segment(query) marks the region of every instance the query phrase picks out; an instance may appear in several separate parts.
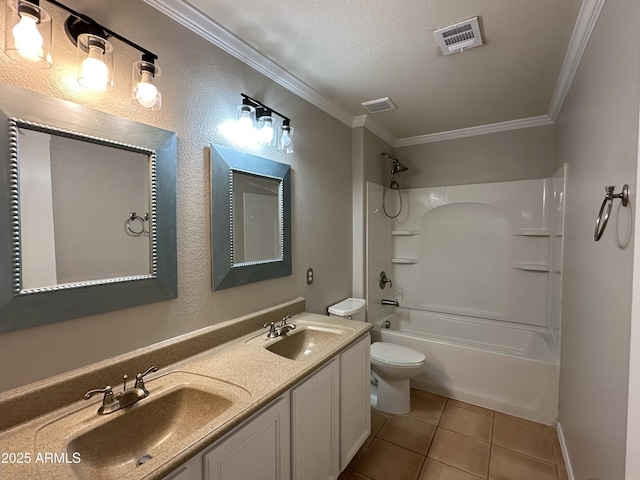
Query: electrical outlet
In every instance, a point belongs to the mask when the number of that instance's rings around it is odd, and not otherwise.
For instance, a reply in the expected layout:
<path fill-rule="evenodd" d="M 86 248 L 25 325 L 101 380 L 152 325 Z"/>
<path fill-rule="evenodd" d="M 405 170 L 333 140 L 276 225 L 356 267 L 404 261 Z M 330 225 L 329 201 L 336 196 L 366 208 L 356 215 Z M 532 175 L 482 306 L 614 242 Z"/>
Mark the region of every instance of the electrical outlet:
<path fill-rule="evenodd" d="M 306 281 L 308 285 L 311 285 L 313 283 L 314 277 L 314 273 L 312 268 L 308 268 L 306 274 L 307 279 Z"/>

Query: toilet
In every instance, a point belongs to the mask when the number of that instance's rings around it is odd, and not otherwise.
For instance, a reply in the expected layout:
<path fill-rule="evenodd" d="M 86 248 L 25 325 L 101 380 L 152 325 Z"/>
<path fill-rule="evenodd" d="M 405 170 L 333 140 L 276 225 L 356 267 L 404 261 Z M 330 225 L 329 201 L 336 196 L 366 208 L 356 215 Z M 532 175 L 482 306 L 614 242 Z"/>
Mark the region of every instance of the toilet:
<path fill-rule="evenodd" d="M 420 374 L 425 362 L 425 357 L 422 353 L 407 347 L 387 342 L 374 342 L 371 346 L 370 354 L 372 383 L 371 390 L 371 405 L 381 411 L 394 414 L 407 414 L 410 410 L 410 378 Z M 366 303 L 364 299 L 348 298 L 328 308 L 329 315 L 360 321 L 365 321 L 365 307 Z"/>

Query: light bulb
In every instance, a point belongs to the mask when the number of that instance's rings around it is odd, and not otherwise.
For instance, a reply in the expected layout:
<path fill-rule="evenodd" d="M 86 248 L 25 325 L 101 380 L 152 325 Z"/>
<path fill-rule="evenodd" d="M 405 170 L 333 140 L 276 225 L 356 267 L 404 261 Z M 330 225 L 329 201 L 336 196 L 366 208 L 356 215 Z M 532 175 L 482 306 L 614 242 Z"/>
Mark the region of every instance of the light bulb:
<path fill-rule="evenodd" d="M 152 108 L 156 104 L 158 91 L 156 87 L 152 82 L 153 77 L 150 71 L 143 70 L 141 73 L 141 80 L 136 87 L 136 100 L 145 108 Z"/>
<path fill-rule="evenodd" d="M 83 86 L 95 91 L 105 91 L 109 80 L 109 69 L 102 59 L 102 57 L 104 50 L 98 46 L 94 45 L 89 45 L 89 53 L 87 57 L 82 63 L 81 74 L 78 80 Z"/>
<path fill-rule="evenodd" d="M 291 145 L 291 138 L 288 130 L 283 130 L 282 135 L 280 141 L 283 148 L 284 149 L 285 149 Z"/>
<path fill-rule="evenodd" d="M 43 54 L 43 39 L 37 27 L 37 19 L 30 15 L 22 14 L 19 22 L 13 27 L 12 32 L 17 50 L 20 55 L 27 60 L 33 62 L 38 62 L 41 58 Z"/>
<path fill-rule="evenodd" d="M 273 140 L 274 136 L 274 130 L 273 121 L 272 117 L 268 116 L 264 116 L 259 119 L 259 123 L 260 127 L 258 135 L 259 142 L 265 145 L 272 145 Z"/>
<path fill-rule="evenodd" d="M 240 132 L 246 135 L 250 135 L 253 131 L 253 121 L 251 117 L 251 111 L 243 111 L 238 121 L 238 125 Z"/>

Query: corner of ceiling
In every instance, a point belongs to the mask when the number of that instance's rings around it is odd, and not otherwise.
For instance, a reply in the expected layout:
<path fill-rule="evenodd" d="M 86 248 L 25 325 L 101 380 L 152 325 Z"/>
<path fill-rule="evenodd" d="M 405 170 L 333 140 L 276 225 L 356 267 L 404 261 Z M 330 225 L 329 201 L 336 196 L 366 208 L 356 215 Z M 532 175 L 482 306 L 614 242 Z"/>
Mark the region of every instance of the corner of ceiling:
<path fill-rule="evenodd" d="M 399 139 L 378 124 L 368 115 L 355 116 L 322 95 L 237 37 L 184 0 L 143 0 L 148 4 L 225 51 L 300 97 L 306 100 L 348 126 L 352 128 L 363 126 L 395 148 L 406 146 L 531 127 L 553 124 L 559 114 L 576 72 L 591 34 L 606 0 L 583 0 L 573 31 L 555 90 L 546 115 L 455 130 Z"/>

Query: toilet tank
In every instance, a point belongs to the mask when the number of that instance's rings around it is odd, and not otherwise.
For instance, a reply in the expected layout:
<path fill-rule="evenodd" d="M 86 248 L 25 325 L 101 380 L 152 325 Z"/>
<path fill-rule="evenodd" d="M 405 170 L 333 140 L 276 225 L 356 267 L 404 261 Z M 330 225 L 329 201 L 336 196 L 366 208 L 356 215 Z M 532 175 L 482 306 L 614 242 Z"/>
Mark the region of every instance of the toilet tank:
<path fill-rule="evenodd" d="M 366 303 L 364 299 L 354 298 L 348 298 L 328 308 L 329 316 L 336 316 L 359 321 L 366 321 Z"/>

